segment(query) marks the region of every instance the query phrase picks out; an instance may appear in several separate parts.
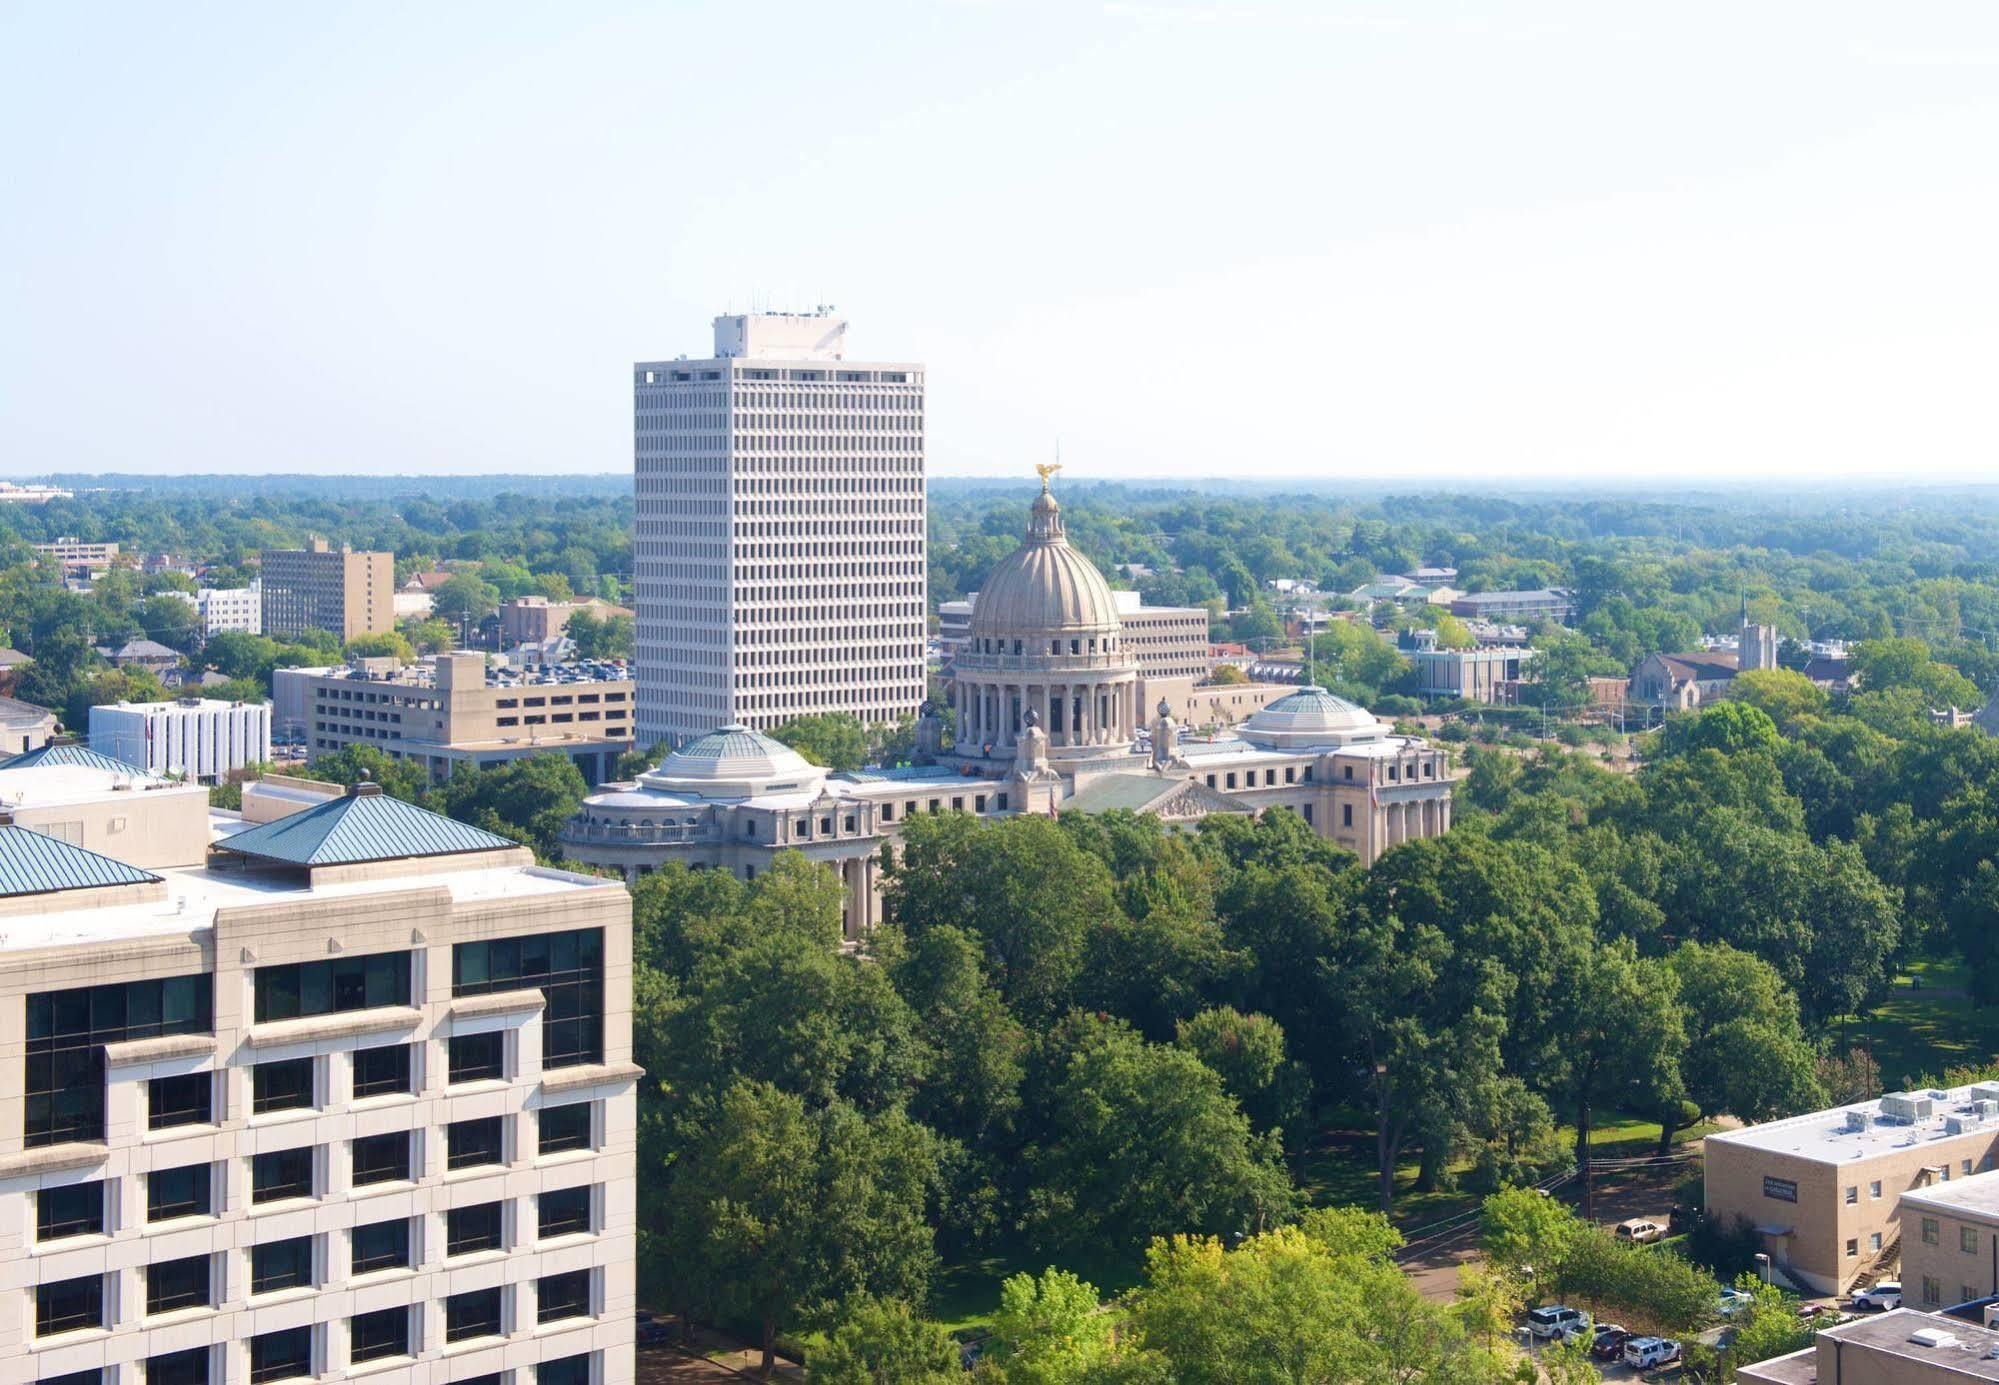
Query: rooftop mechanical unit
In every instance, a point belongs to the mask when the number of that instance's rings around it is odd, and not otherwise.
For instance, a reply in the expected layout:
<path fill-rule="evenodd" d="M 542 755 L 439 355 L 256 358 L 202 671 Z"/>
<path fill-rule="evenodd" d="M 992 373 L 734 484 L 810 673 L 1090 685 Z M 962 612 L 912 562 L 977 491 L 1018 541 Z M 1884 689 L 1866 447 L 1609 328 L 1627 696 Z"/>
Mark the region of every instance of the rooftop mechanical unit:
<path fill-rule="evenodd" d="M 1854 1110 L 1846 1112 L 1846 1130 L 1850 1132 L 1865 1132 L 1870 1128 L 1871 1122 L 1869 1114 L 1863 1110 Z"/>
<path fill-rule="evenodd" d="M 1928 1119 L 1934 1114 L 1934 1099 L 1927 1093 L 1921 1094 L 1903 1092 L 1884 1095 L 1880 1101 L 1880 1108 L 1883 1119 L 1909 1124 Z"/>

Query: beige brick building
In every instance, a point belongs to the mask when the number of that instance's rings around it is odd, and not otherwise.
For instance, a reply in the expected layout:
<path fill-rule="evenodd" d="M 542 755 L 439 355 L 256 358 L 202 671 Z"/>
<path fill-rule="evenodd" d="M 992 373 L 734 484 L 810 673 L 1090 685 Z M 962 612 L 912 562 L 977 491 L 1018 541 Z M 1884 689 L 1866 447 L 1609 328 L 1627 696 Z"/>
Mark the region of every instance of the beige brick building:
<path fill-rule="evenodd" d="M 523 596 L 502 603 L 499 612 L 502 637 L 507 647 L 540 643 L 565 634 L 571 617 L 583 611 L 600 620 L 616 616 L 633 617 L 634 613 L 630 610 L 596 598 L 574 602 L 552 602 L 541 596 Z"/>
<path fill-rule="evenodd" d="M 1975 1323 L 1902 1309 L 1839 1324 L 1819 1332 L 1811 1348 L 1736 1369 L 1735 1379 L 1743 1385 L 1960 1385 L 1999 1381 L 1999 1332 Z"/>
<path fill-rule="evenodd" d="M 108 787 L 87 805 L 80 780 L 51 766 L 45 794 L 22 769 L 8 791 L 110 824 L 135 795 L 188 823 L 149 832 L 146 868 L 7 821 L 0 830 L 0 1385 L 68 1379 L 91 1385 L 188 1385 L 366 1378 L 387 1385 L 623 1385 L 633 1378 L 636 1069 L 631 1062 L 630 899 L 618 884 L 538 867 L 514 844 L 361 788 L 323 798 L 292 782 L 242 821 L 216 817 L 191 792 Z"/>
<path fill-rule="evenodd" d="M 1900 1202 L 1909 1191 L 1947 1184 L 1993 1168 L 1999 1148 L 1999 1088 L 1980 1085 L 1935 1092 L 1897 1093 L 1875 1100 L 1708 1136 L 1704 1144 L 1705 1205 L 1709 1217 L 1743 1218 L 1760 1232 L 1763 1247 L 1778 1267 L 1803 1286 L 1820 1293 L 1844 1293 L 1863 1272 L 1892 1265 L 1898 1246 L 1903 1257 L 1911 1252 L 1907 1218 L 1900 1216 Z"/>
<path fill-rule="evenodd" d="M 460 763 L 487 769 L 531 754 L 560 753 L 571 757 L 589 785 L 609 777 L 619 756 L 633 748 L 634 683 L 622 669 L 601 665 L 555 665 L 515 671 L 490 666 L 484 654 L 460 651 L 409 665 L 393 658 L 361 659 L 340 668 L 275 670 L 273 703 L 282 718 L 272 731 L 281 738 L 303 733 L 309 760 L 358 744 L 373 745 L 394 758 L 420 762 L 434 778 L 444 778 Z"/>
<path fill-rule="evenodd" d="M 1987 1173 L 1912 1189 L 1902 1194 L 1902 1270 L 1905 1302 L 1916 1308 L 1931 1310 L 1999 1296 L 1999 1174 Z"/>
<path fill-rule="evenodd" d="M 395 621 L 394 554 L 383 552 L 331 548 L 325 539 L 313 538 L 303 550 L 264 550 L 261 556 L 262 627 L 265 634 L 276 638 L 297 635 L 311 629 L 328 630 L 344 640 L 393 630 Z"/>

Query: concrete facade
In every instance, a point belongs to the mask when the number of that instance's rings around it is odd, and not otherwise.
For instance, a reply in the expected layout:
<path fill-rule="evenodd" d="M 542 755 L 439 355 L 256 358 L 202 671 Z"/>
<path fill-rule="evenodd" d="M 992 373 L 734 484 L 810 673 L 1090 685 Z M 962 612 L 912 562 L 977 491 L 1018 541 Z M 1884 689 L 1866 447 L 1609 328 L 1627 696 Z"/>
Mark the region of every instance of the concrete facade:
<path fill-rule="evenodd" d="M 90 737 L 93 748 L 153 775 L 182 777 L 205 783 L 222 782 L 231 772 L 271 761 L 272 733 L 270 705 L 187 697 L 170 702 L 101 704 L 90 708 Z"/>
<path fill-rule="evenodd" d="M 298 635 L 309 629 L 328 630 L 344 640 L 394 629 L 394 554 L 333 548 L 323 539 L 313 538 L 303 550 L 264 550 L 261 556 L 262 632 L 275 637 Z"/>
<path fill-rule="evenodd" d="M 196 604 L 205 636 L 228 631 L 263 634 L 262 589 L 261 579 L 245 587 L 224 589 L 201 588 L 196 595 Z"/>
<path fill-rule="evenodd" d="M 274 701 L 288 717 L 298 716 L 309 760 L 358 744 L 374 745 L 392 757 L 420 762 L 434 778 L 444 778 L 460 763 L 488 769 L 525 756 L 547 753 L 568 754 L 590 785 L 608 777 L 619 756 L 633 748 L 634 683 L 619 665 L 566 665 L 506 672 L 490 668 L 484 653 L 458 652 L 407 665 L 394 658 L 365 659 L 331 670 L 274 670 Z"/>
<path fill-rule="evenodd" d="M 303 1357 L 253 1378 L 435 1385 L 492 1377 L 507 1385 L 534 1385 L 538 1367 L 571 1360 L 584 1385 L 624 1385 L 633 1379 L 636 1072 L 630 1061 L 630 909 L 621 886 L 537 867 L 519 848 L 291 870 L 205 863 L 207 833 L 196 854 L 143 883 L 0 900 L 0 1244 L 0 1385 L 56 1380 L 80 1372 L 105 1385 L 187 1380 L 245 1385 L 266 1349 L 295 1343 Z M 574 932 L 601 936 L 601 1051 L 583 1063 L 545 1063 L 544 990 L 461 994 L 453 950 L 501 939 Z M 96 1133 L 46 1135 L 28 1061 L 38 1039 L 29 1013 L 62 1013 L 80 993 L 93 1030 L 116 1023 L 95 1050 L 102 1097 Z M 406 999 L 260 1020 L 255 1000 L 269 975 L 374 958 L 381 974 L 405 978 Z M 126 987 L 189 983 L 204 978 L 208 1008 L 164 1037 L 124 1038 Z M 356 1074 L 394 1052 L 408 1066 L 379 1093 L 356 1093 Z M 496 1066 L 452 1080 L 458 1041 L 491 1046 Z M 298 1077 L 287 1100 L 258 1098 L 260 1069 Z M 47 1321 L 37 1306 L 49 1291 L 89 1308 Z M 260 1250 L 285 1249 L 286 1274 L 259 1280 Z M 160 1299 L 162 1270 L 190 1271 L 171 1300 Z M 454 1133 L 492 1129 L 500 1138 L 489 1148 Z M 492 1239 L 461 1239 L 457 1213 Z M 205 803 L 182 800 L 205 826 Z"/>
<path fill-rule="evenodd" d="M 638 740 L 677 744 L 731 722 L 768 730 L 805 715 L 848 712 L 873 725 L 915 715 L 924 696 L 927 589 L 923 366 L 909 363 L 861 363 L 844 359 L 844 322 L 825 314 L 718 317 L 712 358 L 645 362 L 634 366 Z"/>

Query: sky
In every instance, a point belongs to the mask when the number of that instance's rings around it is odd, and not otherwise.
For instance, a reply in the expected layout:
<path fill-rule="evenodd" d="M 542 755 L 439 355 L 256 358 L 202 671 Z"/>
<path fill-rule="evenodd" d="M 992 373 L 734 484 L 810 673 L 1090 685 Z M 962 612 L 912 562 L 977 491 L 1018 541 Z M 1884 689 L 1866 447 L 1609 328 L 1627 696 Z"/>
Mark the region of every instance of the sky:
<path fill-rule="evenodd" d="M 1342 0 L 853 0 L 807 3 L 58 4 L 0 0 L 0 472 L 558 473 L 630 470 L 630 362 L 708 352 L 715 313 L 832 304 L 850 321 L 849 357 L 926 362 L 933 475 L 1024 475 L 1057 452 L 1075 476 L 1669 480 L 1993 480 L 1999 339 L 1999 7 L 1983 0 L 1876 3 L 1346 3 Z"/>

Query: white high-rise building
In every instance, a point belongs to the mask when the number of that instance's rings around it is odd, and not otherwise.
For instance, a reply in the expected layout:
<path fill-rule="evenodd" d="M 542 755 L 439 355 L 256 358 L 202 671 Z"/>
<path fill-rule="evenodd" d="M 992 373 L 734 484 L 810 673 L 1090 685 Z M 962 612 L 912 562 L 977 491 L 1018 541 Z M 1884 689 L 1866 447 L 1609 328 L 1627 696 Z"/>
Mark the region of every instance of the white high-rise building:
<path fill-rule="evenodd" d="M 713 357 L 639 363 L 634 368 L 635 420 L 638 743 L 679 743 L 731 723 L 767 731 L 800 716 L 846 711 L 871 724 L 917 712 L 925 692 L 926 522 L 924 459 L 924 369 L 919 363 L 860 363 L 844 359 L 845 321 L 823 309 L 807 314 L 732 315 L 715 318 Z"/>

